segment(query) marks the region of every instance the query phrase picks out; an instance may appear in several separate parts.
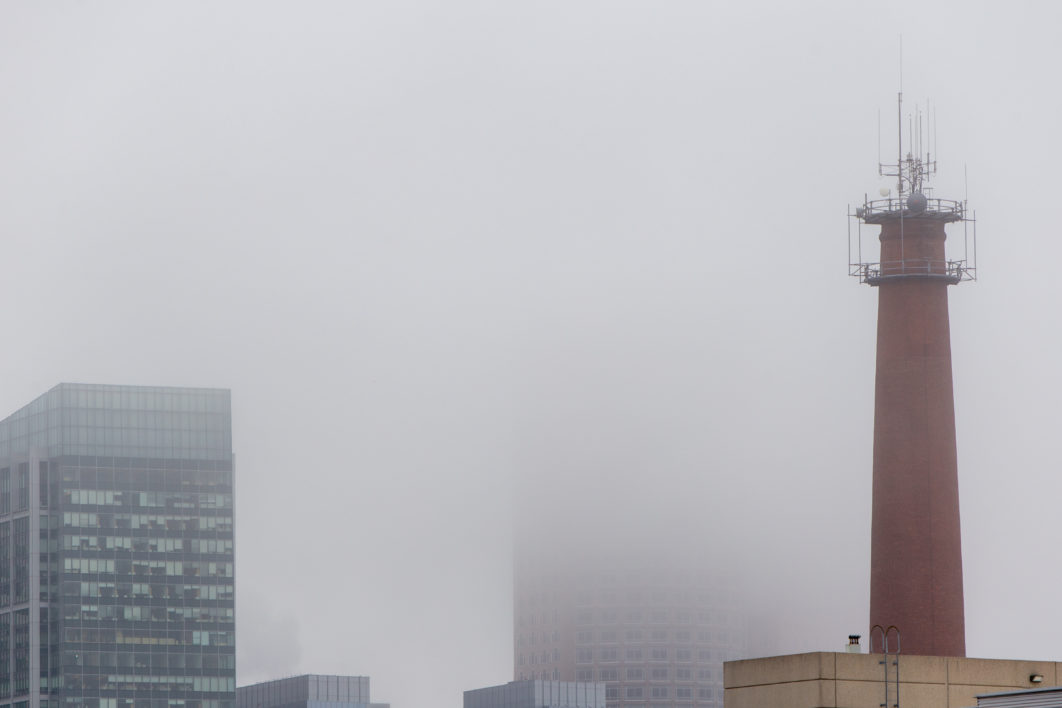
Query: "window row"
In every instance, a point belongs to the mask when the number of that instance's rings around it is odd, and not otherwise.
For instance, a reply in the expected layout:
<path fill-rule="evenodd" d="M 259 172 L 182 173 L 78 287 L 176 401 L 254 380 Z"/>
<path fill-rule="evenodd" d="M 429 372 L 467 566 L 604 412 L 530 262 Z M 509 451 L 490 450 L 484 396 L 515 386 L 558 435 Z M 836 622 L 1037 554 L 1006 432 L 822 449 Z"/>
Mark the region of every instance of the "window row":
<path fill-rule="evenodd" d="M 626 686 L 624 696 L 629 699 L 633 698 L 638 699 L 644 698 L 663 699 L 673 697 L 679 699 L 690 699 L 695 696 L 701 699 L 713 699 L 716 694 L 716 689 L 712 687 L 682 687 L 652 686 L 648 687 L 638 686 Z M 613 687 L 617 690 L 611 698 L 619 698 L 618 687 Z M 610 697 L 606 688 L 606 698 Z"/>
<path fill-rule="evenodd" d="M 232 508 L 232 495 L 186 492 L 165 492 L 122 491 L 87 489 L 63 489 L 62 494 L 64 505 L 116 506 L 182 509 L 225 509 Z"/>
<path fill-rule="evenodd" d="M 601 643 L 616 643 L 622 637 L 625 643 L 641 642 L 647 639 L 651 642 L 661 642 L 690 643 L 694 641 L 705 643 L 722 640 L 728 633 L 715 630 L 699 630 L 695 632 L 688 630 L 677 630 L 672 633 L 665 629 L 655 629 L 648 631 L 640 629 L 628 629 L 621 633 L 617 630 L 602 630 L 596 634 L 597 641 Z M 591 630 L 578 630 L 576 634 L 576 642 L 580 644 L 594 643 L 595 638 L 595 632 Z M 535 633 L 531 633 L 532 645 Z"/>
<path fill-rule="evenodd" d="M 82 674 L 71 672 L 65 677 L 64 688 L 69 691 L 81 690 L 130 691 L 149 689 L 153 691 L 189 691 L 214 693 L 235 691 L 235 677 L 201 677 L 154 675 L 104 675 Z"/>
<path fill-rule="evenodd" d="M 151 537 L 63 535 L 63 550 L 75 550 L 94 551 L 101 550 L 114 550 L 136 552 L 168 552 L 218 554 L 229 554 L 233 552 L 233 539 L 194 539 L 163 537 Z"/>
<path fill-rule="evenodd" d="M 184 561 L 90 558 L 63 558 L 63 572 L 72 574 L 89 573 L 102 573 L 107 574 L 116 573 L 120 576 L 129 575 L 137 576 L 141 575 L 183 577 L 212 577 L 231 578 L 233 574 L 233 563 L 209 561 Z"/>
<path fill-rule="evenodd" d="M 146 599 L 192 601 L 206 600 L 213 601 L 233 601 L 233 585 L 197 585 L 153 583 L 79 583 L 75 581 L 63 581 L 63 595 L 66 601 L 83 597 L 108 599 L 113 598 L 120 600 L 133 599 Z M 82 591 L 91 593 L 83 596 Z M 113 618 L 100 615 L 105 619 Z"/>
<path fill-rule="evenodd" d="M 643 680 L 660 681 L 673 680 L 687 681 L 695 679 L 700 680 L 714 680 L 720 673 L 709 669 L 700 669 L 696 671 L 687 667 L 679 667 L 672 670 L 667 667 L 652 667 L 648 671 L 643 667 L 630 667 L 621 674 L 628 680 Z M 619 681 L 620 673 L 619 669 L 600 668 L 597 672 L 596 680 L 609 681 Z M 579 669 L 576 673 L 576 680 L 583 681 L 595 681 L 594 669 Z"/>
<path fill-rule="evenodd" d="M 234 646 L 234 632 L 228 631 L 192 631 L 180 629 L 168 629 L 163 631 L 148 633 L 141 630 L 111 630 L 99 629 L 100 644 L 108 644 L 113 643 L 124 644 L 160 645 L 171 646 L 230 647 Z M 67 607 L 64 612 L 68 619 L 71 608 Z M 91 610 L 93 606 L 82 606 L 83 611 L 87 609 Z M 112 638 L 109 642 L 108 637 Z"/>
<path fill-rule="evenodd" d="M 98 698 L 78 694 L 74 696 L 68 696 L 62 702 L 58 699 L 40 701 L 40 708 L 234 708 L 236 702 L 232 700 L 203 700 L 198 697 L 194 698 L 186 698 L 175 696 L 151 699 L 141 698 Z M 28 703 L 21 706 L 16 702 L 11 708 L 28 708 Z"/>
<path fill-rule="evenodd" d="M 679 662 L 692 662 L 696 655 L 698 661 L 711 661 L 717 658 L 716 653 L 706 649 L 698 650 L 695 654 L 692 649 L 673 649 L 666 647 L 650 647 L 646 649 L 639 647 L 627 647 L 622 654 L 618 648 L 608 647 L 599 647 L 595 649 L 590 647 L 577 647 L 576 652 L 576 663 L 593 663 L 596 655 L 597 662 L 618 662 L 622 658 L 627 661 L 641 661 L 645 659 L 652 661 L 667 661 L 672 657 Z"/>
<path fill-rule="evenodd" d="M 63 528 L 83 528 L 152 529 L 175 531 L 209 531 L 232 532 L 232 516 L 205 516 L 95 513 L 63 512 Z"/>
<path fill-rule="evenodd" d="M 720 625 L 730 618 L 722 613 L 704 611 L 696 613 L 684 611 L 671 611 L 664 609 L 655 609 L 646 611 L 641 609 L 633 609 L 622 611 L 616 608 L 581 608 L 576 613 L 576 621 L 581 624 L 591 624 L 596 620 L 603 623 L 616 624 L 640 624 L 649 623 L 656 624 L 673 623 L 681 625 L 687 625 L 697 623 L 703 625 Z"/>
<path fill-rule="evenodd" d="M 552 652 L 542 652 L 541 654 L 531 653 L 527 659 L 527 663 L 534 665 L 536 664 L 543 663 L 557 662 L 559 657 L 559 653 L 557 649 L 553 649 Z M 518 658 L 518 665 L 524 665 L 525 661 L 525 656 L 521 653 Z"/>
<path fill-rule="evenodd" d="M 680 681 L 691 681 L 695 678 L 700 681 L 714 680 L 722 674 L 711 669 L 701 668 L 697 670 L 687 667 L 677 667 L 673 669 L 666 667 L 652 667 L 647 670 L 643 667 L 628 667 L 622 674 L 625 680 L 637 680 L 664 681 L 673 679 Z M 618 668 L 608 668 L 603 667 L 596 671 L 592 668 L 583 668 L 576 671 L 576 681 L 592 682 L 596 680 L 606 682 L 620 680 L 621 673 Z"/>

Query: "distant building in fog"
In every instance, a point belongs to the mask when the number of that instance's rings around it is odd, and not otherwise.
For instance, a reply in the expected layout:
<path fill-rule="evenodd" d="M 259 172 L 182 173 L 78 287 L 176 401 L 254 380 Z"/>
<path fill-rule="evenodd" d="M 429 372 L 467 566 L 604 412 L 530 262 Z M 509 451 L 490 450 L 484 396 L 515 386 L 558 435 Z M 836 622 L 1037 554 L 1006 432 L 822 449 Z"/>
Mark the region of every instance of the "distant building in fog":
<path fill-rule="evenodd" d="M 525 547 L 517 550 L 514 585 L 514 674 L 517 679 L 541 679 L 605 683 L 608 708 L 723 707 L 723 661 L 747 655 L 747 632 L 732 588 L 692 557 L 685 562 L 668 562 L 635 553 L 628 562 L 579 561 L 546 552 L 538 553 Z"/>
<path fill-rule="evenodd" d="M 602 683 L 569 682 L 542 680 L 515 681 L 502 685 L 465 691 L 463 708 L 606 708 L 605 687 Z"/>
<path fill-rule="evenodd" d="M 317 675 L 302 675 L 244 686 L 237 689 L 237 708 L 389 708 L 387 703 L 373 703 L 370 698 L 370 678 L 362 676 Z"/>

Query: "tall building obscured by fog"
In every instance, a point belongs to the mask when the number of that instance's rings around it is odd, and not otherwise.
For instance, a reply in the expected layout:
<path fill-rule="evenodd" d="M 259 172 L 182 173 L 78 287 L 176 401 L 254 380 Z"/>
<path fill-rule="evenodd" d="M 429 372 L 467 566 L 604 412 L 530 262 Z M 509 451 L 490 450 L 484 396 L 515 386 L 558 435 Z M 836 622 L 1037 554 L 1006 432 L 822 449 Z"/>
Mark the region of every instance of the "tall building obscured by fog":
<path fill-rule="evenodd" d="M 27 708 L 235 708 L 235 686 L 233 543 L 233 469 L 230 398 L 227 390 L 60 384 L 0 422 L 0 707 Z"/>
<path fill-rule="evenodd" d="M 578 539 L 569 539 L 567 546 L 541 547 L 526 538 L 517 548 L 515 574 L 514 672 L 516 679 L 544 679 L 604 683 L 608 708 L 634 708 L 723 706 L 722 662 L 747 654 L 747 630 L 732 587 L 697 554 L 673 556 L 665 550 L 617 544 L 628 552 L 624 559 L 606 551 L 594 558 L 577 552 Z"/>

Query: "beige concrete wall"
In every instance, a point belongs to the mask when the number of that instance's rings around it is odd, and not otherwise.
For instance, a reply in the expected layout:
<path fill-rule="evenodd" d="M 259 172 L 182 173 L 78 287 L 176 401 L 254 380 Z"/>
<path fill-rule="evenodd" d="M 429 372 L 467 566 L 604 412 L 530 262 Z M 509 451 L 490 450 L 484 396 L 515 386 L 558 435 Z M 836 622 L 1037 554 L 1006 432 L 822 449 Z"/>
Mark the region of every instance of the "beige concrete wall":
<path fill-rule="evenodd" d="M 819 652 L 727 662 L 724 666 L 725 708 L 880 708 L 885 698 L 882 655 Z M 1054 662 L 901 655 L 899 659 L 899 708 L 967 708 L 976 705 L 976 695 L 1010 690 L 1059 685 L 1062 677 L 1062 664 Z M 1039 674 L 1045 678 L 1041 684 L 1030 683 L 1029 676 Z M 897 702 L 893 683 L 890 687 L 890 707 Z M 890 685 L 895 679 L 890 666 Z"/>

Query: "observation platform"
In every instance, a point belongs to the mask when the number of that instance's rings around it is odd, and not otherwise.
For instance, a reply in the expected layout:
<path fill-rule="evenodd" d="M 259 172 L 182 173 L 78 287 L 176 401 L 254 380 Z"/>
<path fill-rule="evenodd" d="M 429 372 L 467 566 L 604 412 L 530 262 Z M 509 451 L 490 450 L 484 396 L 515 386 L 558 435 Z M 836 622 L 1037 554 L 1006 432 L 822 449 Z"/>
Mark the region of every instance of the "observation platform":
<path fill-rule="evenodd" d="M 965 220 L 965 204 L 961 201 L 924 197 L 919 193 L 903 197 L 890 197 L 886 199 L 868 200 L 861 206 L 856 208 L 854 215 L 868 224 L 880 224 L 902 219 L 922 219 L 938 221 L 947 223 Z"/>
<path fill-rule="evenodd" d="M 859 278 L 860 282 L 875 286 L 891 281 L 905 279 L 918 279 L 939 280 L 951 284 L 957 284 L 965 280 L 975 280 L 974 275 L 964 260 L 911 259 L 881 263 L 865 263 L 853 264 L 850 275 Z"/>

